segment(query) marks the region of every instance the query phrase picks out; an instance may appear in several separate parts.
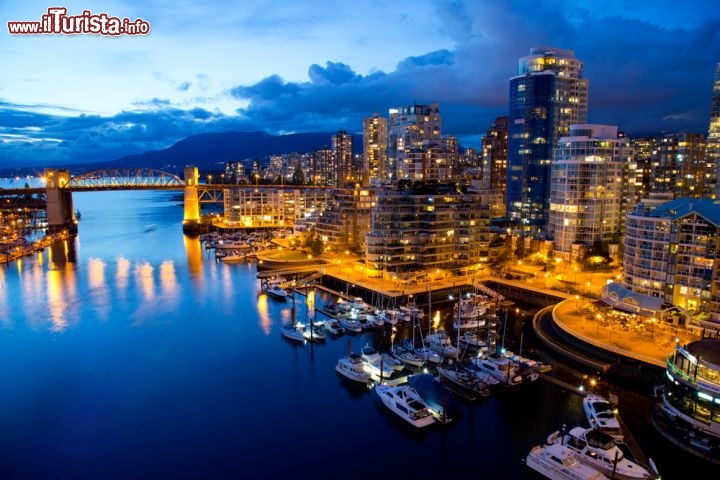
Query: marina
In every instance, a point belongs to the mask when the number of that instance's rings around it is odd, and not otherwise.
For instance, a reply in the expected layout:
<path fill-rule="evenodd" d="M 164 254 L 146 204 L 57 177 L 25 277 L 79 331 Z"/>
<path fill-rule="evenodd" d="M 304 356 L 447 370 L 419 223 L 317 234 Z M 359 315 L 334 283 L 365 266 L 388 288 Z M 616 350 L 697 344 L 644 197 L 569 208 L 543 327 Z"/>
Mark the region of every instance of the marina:
<path fill-rule="evenodd" d="M 295 302 L 278 302 L 265 296 L 254 260 L 226 265 L 198 241 L 178 235 L 170 210 L 182 214 L 170 193 L 109 193 L 106 204 L 124 205 L 110 217 L 94 211 L 96 193 L 77 196 L 84 223 L 78 242 L 49 249 L 45 254 L 4 270 L 0 309 L 19 306 L 0 334 L 0 357 L 4 379 L 14 385 L 2 398 L 7 412 L 0 461 L 8 474 L 20 478 L 46 478 L 59 474 L 77 478 L 131 478 L 139 471 L 153 472 L 155 477 L 192 478 L 233 474 L 254 478 L 294 474 L 290 466 L 276 461 L 277 448 L 292 448 L 297 456 L 316 454 L 316 447 L 342 435 L 351 435 L 355 442 L 370 444 L 381 437 L 395 446 L 393 457 L 386 455 L 381 462 L 382 471 L 391 476 L 466 475 L 471 469 L 448 459 L 477 457 L 482 452 L 483 476 L 536 479 L 520 459 L 563 423 L 576 425 L 585 419 L 577 387 L 584 382 L 583 376 L 538 353 L 531 337 L 525 336 L 522 352 L 554 367 L 541 379 L 515 389 L 491 388 L 491 395 L 480 402 L 469 402 L 438 384 L 435 374 L 408 373 L 408 385 L 423 380 L 440 388 L 429 405 L 435 424 L 415 431 L 403 427 L 407 422 L 381 406 L 367 383 L 350 380 L 334 371 L 340 359 L 368 344 L 383 354 L 415 336 L 419 345 L 428 329 L 428 315 L 424 316 L 422 333 L 409 320 L 328 338 L 323 343 L 287 340 L 282 333 L 284 324 L 309 323 L 307 298 L 299 292 Z M 674 478 L 670 457 L 650 431 L 635 423 L 632 431 L 666 478 Z M 348 472 L 342 444 L 328 451 L 319 478 L 366 478 L 366 472 Z M 342 289 L 316 286 L 314 310 L 320 323 L 323 309 L 336 302 Z M 450 303 L 436 308 L 445 311 L 441 323 L 453 340 Z M 35 448 L 39 441 L 66 445 L 62 450 Z M 422 451 L 423 462 L 396 462 L 395 454 L 413 460 Z M 280 439 L 267 425 L 270 421 L 284 430 Z M 53 301 L 37 305 L 37 295 L 45 296 Z M 143 231 L 148 222 L 158 226 L 150 232 Z M 178 461 L 177 451 L 189 452 Z M 112 227 L 119 218 L 123 228 Z"/>

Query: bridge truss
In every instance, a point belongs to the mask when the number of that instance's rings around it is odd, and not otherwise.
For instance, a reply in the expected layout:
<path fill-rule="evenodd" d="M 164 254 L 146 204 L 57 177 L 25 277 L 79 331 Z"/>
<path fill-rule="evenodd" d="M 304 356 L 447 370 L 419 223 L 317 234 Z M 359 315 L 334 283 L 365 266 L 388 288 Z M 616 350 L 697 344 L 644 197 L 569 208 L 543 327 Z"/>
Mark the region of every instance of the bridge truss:
<path fill-rule="evenodd" d="M 158 170 L 139 168 L 137 169 L 111 169 L 88 172 L 71 178 L 69 182 L 64 188 L 74 191 L 93 190 L 165 189 L 170 190 L 182 190 L 185 186 L 184 181 L 176 175 Z"/>

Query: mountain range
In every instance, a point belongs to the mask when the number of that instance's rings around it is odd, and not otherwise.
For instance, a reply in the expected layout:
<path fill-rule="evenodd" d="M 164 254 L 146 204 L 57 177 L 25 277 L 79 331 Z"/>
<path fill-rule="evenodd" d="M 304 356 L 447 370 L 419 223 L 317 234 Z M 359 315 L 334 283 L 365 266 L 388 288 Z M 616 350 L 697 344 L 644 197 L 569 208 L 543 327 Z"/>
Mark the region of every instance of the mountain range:
<path fill-rule="evenodd" d="M 195 165 L 202 171 L 222 170 L 225 162 L 252 159 L 262 160 L 271 155 L 294 153 L 308 153 L 323 148 L 330 148 L 333 132 L 317 132 L 274 135 L 259 131 L 249 132 L 225 131 L 226 132 L 206 133 L 189 136 L 164 149 L 129 155 L 111 161 L 87 163 L 55 168 L 67 168 L 74 174 L 83 172 L 113 168 L 150 168 L 180 174 L 185 166 Z M 353 153 L 362 153 L 362 134 L 353 134 Z M 0 172 L 0 176 L 25 175 L 18 169 Z"/>
<path fill-rule="evenodd" d="M 164 149 L 125 156 L 113 161 L 85 165 L 84 170 L 90 170 L 108 168 L 153 168 L 171 172 L 180 173 L 185 166 L 191 165 L 196 166 L 201 170 L 223 170 L 223 164 L 231 161 L 252 160 L 262 160 L 270 155 L 294 153 L 308 153 L 323 148 L 330 148 L 332 132 L 317 132 L 274 135 L 259 131 L 251 132 L 225 131 L 227 132 L 206 133 L 189 136 Z M 362 136 L 356 133 L 353 137 L 353 153 L 362 153 Z"/>

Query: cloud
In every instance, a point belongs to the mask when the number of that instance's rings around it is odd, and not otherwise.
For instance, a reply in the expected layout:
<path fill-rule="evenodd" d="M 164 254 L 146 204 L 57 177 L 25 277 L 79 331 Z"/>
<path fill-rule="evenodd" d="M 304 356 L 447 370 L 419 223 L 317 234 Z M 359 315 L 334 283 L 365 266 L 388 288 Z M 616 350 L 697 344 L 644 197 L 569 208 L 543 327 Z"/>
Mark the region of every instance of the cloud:
<path fill-rule="evenodd" d="M 623 9 L 623 0 L 608 0 L 608 8 L 554 0 L 467 1 L 441 0 L 434 3 L 437 28 L 453 41 L 452 47 L 417 53 L 398 60 L 395 67 L 358 73 L 351 59 L 322 58 L 308 62 L 306 80 L 289 81 L 275 73 L 258 81 L 227 86 L 224 95 L 240 107 L 233 116 L 206 109 L 209 84 L 218 80 L 199 73 L 182 80 L 152 73 L 172 90 L 192 93 L 181 105 L 161 97 L 135 101 L 132 111 L 123 111 L 112 116 L 80 115 L 73 111 L 53 111 L 45 105 L 20 105 L 0 101 L 1 164 L 31 162 L 73 162 L 114 159 L 122 155 L 165 147 L 191 134 L 227 130 L 265 130 L 273 133 L 284 132 L 347 130 L 360 133 L 363 118 L 377 112 L 386 116 L 388 108 L 417 103 L 439 102 L 443 120 L 443 132 L 478 141 L 497 116 L 508 114 L 508 79 L 517 73 L 517 59 L 528 54 L 533 46 L 547 46 L 573 50 L 584 65 L 584 75 L 589 81 L 589 122 L 612 124 L 632 135 L 664 131 L 706 132 L 715 62 L 720 61 L 720 17 L 706 7 L 688 0 L 682 16 L 695 15 L 691 21 L 679 22 L 650 2 L 633 2 L 633 10 Z"/>

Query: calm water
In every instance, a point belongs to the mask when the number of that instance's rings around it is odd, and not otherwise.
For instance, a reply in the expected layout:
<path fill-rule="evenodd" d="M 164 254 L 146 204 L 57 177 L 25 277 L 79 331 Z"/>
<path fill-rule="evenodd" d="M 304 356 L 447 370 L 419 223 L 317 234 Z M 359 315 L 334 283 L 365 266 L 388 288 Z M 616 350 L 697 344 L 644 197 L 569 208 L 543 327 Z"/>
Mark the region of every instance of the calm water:
<path fill-rule="evenodd" d="M 75 205 L 83 213 L 77 240 L 0 268 L 0 377 L 3 387 L 0 397 L 0 478 L 26 479 L 273 478 L 302 473 L 319 478 L 447 478 L 458 475 L 486 478 L 537 478 L 521 461 L 531 446 L 565 423 L 572 425 L 581 423 L 581 397 L 541 381 L 520 391 L 498 394 L 474 407 L 453 400 L 450 405 L 460 416 L 453 425 L 413 433 L 379 405 L 373 392 L 347 386 L 333 370 L 338 358 L 347 353 L 349 339 L 354 350 L 377 338 L 368 334 L 330 339 L 323 345 L 294 346 L 281 337 L 280 326 L 291 319 L 290 303 L 281 303 L 261 295 L 254 264 L 224 265 L 181 232 L 182 208 L 178 194 L 159 192 L 107 192 L 74 194 Z M 301 304 L 296 315 L 303 321 L 306 312 Z"/>

